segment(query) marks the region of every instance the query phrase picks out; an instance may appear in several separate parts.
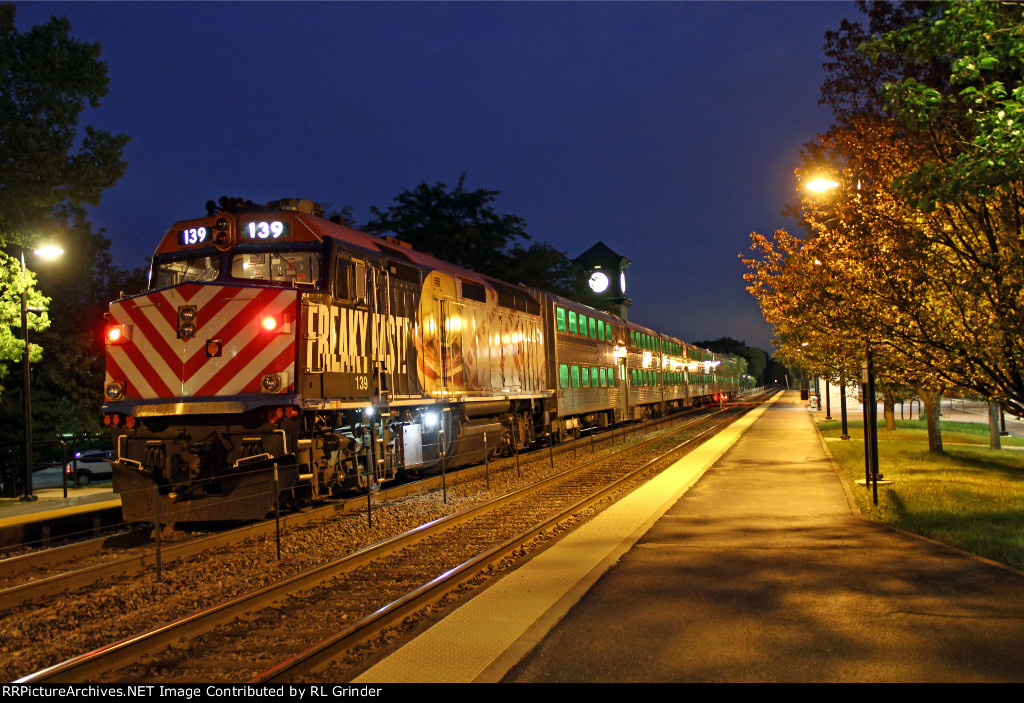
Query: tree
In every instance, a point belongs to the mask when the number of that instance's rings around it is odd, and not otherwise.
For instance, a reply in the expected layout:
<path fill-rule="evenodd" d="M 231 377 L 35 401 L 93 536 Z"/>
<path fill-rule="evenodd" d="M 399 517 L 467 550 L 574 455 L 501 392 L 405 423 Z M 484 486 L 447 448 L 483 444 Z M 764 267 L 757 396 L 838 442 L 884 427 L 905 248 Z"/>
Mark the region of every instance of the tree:
<path fill-rule="evenodd" d="M 412 190 L 405 190 L 394 199 L 395 204 L 382 211 L 375 206 L 370 209 L 373 219 L 364 226 L 365 231 L 379 235 L 390 235 L 450 263 L 510 282 L 541 287 L 567 296 L 574 291 L 572 266 L 565 254 L 544 243 L 534 243 L 525 248 L 521 243 L 530 239 L 523 219 L 515 215 L 499 214 L 492 206 L 501 192 L 487 189 L 465 190 L 466 175 L 462 174 L 455 188 L 449 191 L 447 184 L 439 182 L 433 185 L 422 183 Z"/>
<path fill-rule="evenodd" d="M 893 182 L 893 189 L 914 204 L 933 226 L 921 228 L 921 240 L 934 256 L 930 285 L 931 305 L 926 309 L 939 324 L 934 343 L 952 365 L 948 379 L 1019 411 L 1024 409 L 1024 206 L 1024 167 L 1019 156 L 1024 150 L 1024 8 L 1017 3 L 932 3 L 927 15 L 865 43 L 861 52 L 872 59 L 896 54 L 917 65 L 933 66 L 940 80 L 922 82 L 912 75 L 886 82 L 883 90 L 888 109 L 921 147 L 925 157 Z"/>
<path fill-rule="evenodd" d="M 23 279 L 20 259 L 0 252 L 0 291 L 4 291 L 0 298 L 0 379 L 3 379 L 7 371 L 5 363 L 20 361 L 24 353 L 24 341 L 15 336 L 15 330 L 21 330 L 21 292 L 24 286 L 28 289 L 28 307 L 44 307 L 51 301 L 35 289 L 36 275 L 30 271 L 26 271 Z M 44 313 L 28 315 L 28 329 L 34 334 L 49 327 L 49 318 Z M 30 361 L 35 364 L 41 357 L 42 351 L 38 344 L 33 344 L 30 349 Z M 0 393 L 4 390 L 0 384 Z"/>
<path fill-rule="evenodd" d="M 128 166 L 120 157 L 129 137 L 86 126 L 82 135 L 78 129 L 79 118 L 86 106 L 96 108 L 108 90 L 109 80 L 105 63 L 99 60 L 101 45 L 72 39 L 68 20 L 54 17 L 49 22 L 20 34 L 14 26 L 15 7 L 9 4 L 0 5 L 0 221 L 0 234 L 6 243 L 23 243 L 29 227 L 49 223 L 52 208 L 61 203 L 97 205 L 101 192 L 115 184 Z"/>
<path fill-rule="evenodd" d="M 54 232 L 63 221 L 62 208 L 98 203 L 101 192 L 114 184 L 123 174 L 127 165 L 120 156 L 128 138 L 88 126 L 79 132 L 79 118 L 86 106 L 96 107 L 107 92 L 109 81 L 105 64 L 99 60 L 101 45 L 78 41 L 70 36 L 70 23 L 65 19 L 55 18 L 22 34 L 14 26 L 15 7 L 9 4 L 0 5 L 0 195 L 0 244 L 9 254 L 0 260 L 0 278 L 18 285 L 5 285 L 0 291 L 0 322 L 9 323 L 11 306 L 17 304 L 21 290 L 20 249 L 33 246 L 39 239 L 39 232 Z M 20 358 L 25 344 L 8 333 L 0 336 L 0 361 Z M 36 291 L 31 289 L 32 305 L 43 305 L 47 300 Z M 31 321 L 31 329 L 42 329 L 46 323 L 46 314 Z M 0 365 L 0 379 L 7 369 Z"/>
<path fill-rule="evenodd" d="M 756 379 L 759 385 L 764 385 L 764 375 L 768 362 L 769 356 L 765 350 L 758 348 L 751 348 L 744 343 L 729 337 L 724 337 L 713 340 L 704 340 L 693 342 L 694 345 L 720 354 L 729 354 L 743 358 L 747 367 L 744 372 Z"/>
<path fill-rule="evenodd" d="M 805 150 L 804 177 L 822 165 L 834 173 L 841 186 L 824 202 L 804 199 L 792 210 L 808 233 L 807 240 L 776 235 L 774 243 L 756 234 L 748 282 L 784 343 L 780 352 L 809 364 L 856 353 L 857 339 L 877 350 L 884 382 L 913 384 L 926 401 L 937 434 L 937 401 L 943 388 L 963 387 L 1019 411 L 1024 408 L 1024 250 L 1020 154 L 1022 145 L 1024 27 L 1022 7 L 992 3 L 904 4 L 861 3 L 871 22 L 869 31 L 849 22 L 828 37 L 829 69 L 822 100 L 834 107 L 838 125 Z"/>
<path fill-rule="evenodd" d="M 141 268 L 126 271 L 113 265 L 109 240 L 100 232 L 94 232 L 82 208 L 57 208 L 65 249 L 64 255 L 38 272 L 39 284 L 53 297 L 48 317 L 53 323 L 48 329 L 32 333 L 33 349 L 40 343 L 47 353 L 34 355 L 32 368 L 33 428 L 38 440 L 52 440 L 59 434 L 95 434 L 102 431 L 98 410 L 103 401 L 102 392 L 105 369 L 104 317 L 109 301 L 117 299 L 122 291 L 131 294 L 144 290 L 146 283 L 146 270 Z M 17 442 L 21 431 L 21 398 L 16 394 L 0 395 L 0 444 Z"/>

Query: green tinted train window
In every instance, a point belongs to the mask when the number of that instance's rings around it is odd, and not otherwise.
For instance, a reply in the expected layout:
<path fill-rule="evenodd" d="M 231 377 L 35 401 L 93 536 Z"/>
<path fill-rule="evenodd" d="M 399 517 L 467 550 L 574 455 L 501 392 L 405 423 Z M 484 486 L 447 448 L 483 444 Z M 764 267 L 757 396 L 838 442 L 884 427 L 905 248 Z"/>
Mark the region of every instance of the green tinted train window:
<path fill-rule="evenodd" d="M 568 313 L 568 331 L 571 333 L 577 333 L 577 312 L 569 310 Z"/>
<path fill-rule="evenodd" d="M 596 331 L 597 329 L 595 318 L 590 317 L 589 320 L 589 335 L 592 339 L 597 337 Z"/>
<path fill-rule="evenodd" d="M 607 341 L 612 342 L 613 340 L 613 331 L 610 322 L 605 329 L 605 336 Z"/>
<path fill-rule="evenodd" d="M 560 364 L 558 372 L 559 372 L 559 384 L 560 388 L 567 388 L 569 385 L 569 368 L 567 364 Z"/>
<path fill-rule="evenodd" d="M 556 309 L 556 325 L 557 331 L 565 332 L 567 328 L 566 323 L 566 312 L 564 308 L 558 307 Z"/>
<path fill-rule="evenodd" d="M 580 314 L 579 317 L 579 334 L 586 336 L 587 334 L 587 321 L 588 319 L 586 315 Z"/>
<path fill-rule="evenodd" d="M 603 384 L 599 384 L 599 369 L 596 367 L 591 367 L 591 383 L 592 387 L 598 387 Z"/>
<path fill-rule="evenodd" d="M 597 339 L 604 340 L 605 336 L 605 323 L 601 320 L 597 320 Z"/>
<path fill-rule="evenodd" d="M 573 388 L 578 388 L 580 385 L 580 368 L 576 365 L 571 365 L 571 384 Z"/>
<path fill-rule="evenodd" d="M 581 371 L 582 377 L 581 383 L 582 387 L 590 387 L 590 373 L 589 368 L 584 366 Z"/>

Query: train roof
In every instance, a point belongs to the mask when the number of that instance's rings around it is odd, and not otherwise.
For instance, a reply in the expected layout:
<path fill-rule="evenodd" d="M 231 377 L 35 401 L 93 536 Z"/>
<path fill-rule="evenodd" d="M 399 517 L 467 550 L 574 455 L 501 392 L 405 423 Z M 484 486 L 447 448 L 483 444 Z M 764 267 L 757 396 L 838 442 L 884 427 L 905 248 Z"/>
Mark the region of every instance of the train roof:
<path fill-rule="evenodd" d="M 295 244 L 305 242 L 331 240 L 347 246 L 378 253 L 397 260 L 413 264 L 426 270 L 439 271 L 458 278 L 487 286 L 497 291 L 507 288 L 515 288 L 519 295 L 530 292 L 525 286 L 515 286 L 468 269 L 457 266 L 415 249 L 409 244 L 391 237 L 382 237 L 370 234 L 322 217 L 320 207 L 308 200 L 284 199 L 261 206 L 232 199 L 242 206 L 232 210 L 212 211 L 211 204 L 206 205 L 211 211 L 205 216 L 176 222 L 164 235 L 156 250 L 157 255 L 178 254 L 194 250 L 207 250 L 213 248 L 212 234 L 219 218 L 229 214 L 237 225 L 271 220 L 289 222 L 288 243 Z M 183 243 L 182 233 L 205 227 L 212 237 L 189 243 Z"/>

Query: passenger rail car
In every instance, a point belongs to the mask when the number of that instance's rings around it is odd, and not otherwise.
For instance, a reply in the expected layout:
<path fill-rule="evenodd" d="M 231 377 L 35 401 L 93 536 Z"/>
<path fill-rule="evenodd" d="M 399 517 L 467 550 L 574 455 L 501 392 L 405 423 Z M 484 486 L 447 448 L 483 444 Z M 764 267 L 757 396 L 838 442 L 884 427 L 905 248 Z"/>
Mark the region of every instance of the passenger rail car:
<path fill-rule="evenodd" d="M 260 519 L 274 508 L 275 488 L 296 501 L 351 490 L 370 490 L 403 472 L 424 473 L 480 461 L 486 452 L 510 452 L 549 432 L 561 440 L 584 429 L 653 416 L 731 394 L 736 388 L 735 366 L 725 359 L 608 314 L 536 289 L 516 286 L 442 262 L 397 240 L 372 236 L 324 219 L 317 204 L 289 198 L 263 206 L 225 198 L 207 204 L 207 216 L 177 223 L 163 236 L 153 260 L 148 291 L 112 302 L 108 313 L 104 419 L 115 439 L 114 481 L 128 521 L 160 519 L 171 522 Z"/>

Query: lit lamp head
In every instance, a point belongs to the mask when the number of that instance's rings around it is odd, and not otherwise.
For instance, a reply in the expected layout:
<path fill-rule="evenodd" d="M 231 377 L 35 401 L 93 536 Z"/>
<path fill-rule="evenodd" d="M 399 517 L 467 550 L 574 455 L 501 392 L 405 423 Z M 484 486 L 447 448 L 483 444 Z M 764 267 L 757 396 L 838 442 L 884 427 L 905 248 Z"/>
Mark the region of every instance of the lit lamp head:
<path fill-rule="evenodd" d="M 825 178 L 816 178 L 806 183 L 805 188 L 812 192 L 819 193 L 823 193 L 836 188 L 839 187 L 839 183 L 835 181 Z"/>
<path fill-rule="evenodd" d="M 63 249 L 54 245 L 47 245 L 34 250 L 34 253 L 38 256 L 45 259 L 52 259 L 58 257 L 64 253 Z"/>

